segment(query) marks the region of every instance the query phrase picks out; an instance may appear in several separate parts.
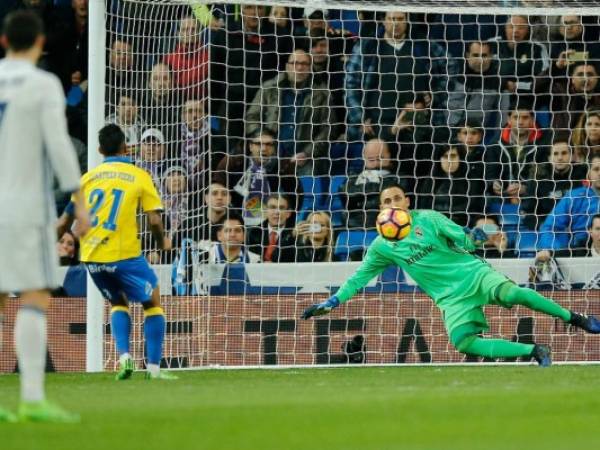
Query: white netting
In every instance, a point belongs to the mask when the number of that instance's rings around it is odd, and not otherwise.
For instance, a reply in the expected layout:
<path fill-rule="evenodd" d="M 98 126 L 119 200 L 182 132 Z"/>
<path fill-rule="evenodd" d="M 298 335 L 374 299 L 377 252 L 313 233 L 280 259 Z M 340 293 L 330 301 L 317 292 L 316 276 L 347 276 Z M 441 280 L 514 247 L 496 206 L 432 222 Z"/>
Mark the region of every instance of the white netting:
<path fill-rule="evenodd" d="M 539 250 L 556 249 L 556 256 L 596 256 L 600 250 L 600 220 L 591 222 L 598 209 L 597 185 L 600 189 L 600 149 L 599 26 L 595 2 L 428 1 L 412 2 L 227 2 L 206 6 L 198 2 L 108 0 L 107 30 L 106 117 L 125 128 L 134 161 L 151 172 L 166 202 L 166 226 L 178 250 L 167 254 L 154 251 L 148 233 L 144 233 L 146 254 L 152 262 L 174 272 L 165 294 L 190 296 L 183 300 L 165 298 L 171 326 L 166 353 L 185 365 L 335 362 L 328 355 L 356 335 L 365 335 L 368 361 L 389 362 L 399 353 L 441 361 L 456 360 L 435 310 L 413 293 L 413 283 L 399 271 L 388 271 L 366 290 L 370 300 L 344 309 L 332 322 L 298 323 L 303 306 L 323 297 L 349 275 L 372 238 L 382 189 L 400 186 L 414 208 L 432 208 L 444 213 L 463 226 L 483 225 L 498 238 L 480 254 L 501 260 L 497 264 L 519 283 L 528 284 L 530 260 Z M 495 309 L 490 311 L 493 334 L 553 342 L 562 359 L 585 359 L 579 341 L 551 321 L 532 322 Z M 587 285 L 600 267 L 589 260 L 559 260 L 565 283 L 545 267 L 537 279 L 551 288 Z M 576 292 L 565 300 L 593 312 L 588 290 Z M 553 214 L 556 203 L 575 187 L 578 197 Z M 398 350 L 400 343 L 413 339 L 419 348 Z M 342 336 L 329 347 L 329 334 L 335 331 Z M 245 236 L 239 233 L 238 216 L 245 220 Z M 391 300 L 399 290 L 406 306 Z"/>

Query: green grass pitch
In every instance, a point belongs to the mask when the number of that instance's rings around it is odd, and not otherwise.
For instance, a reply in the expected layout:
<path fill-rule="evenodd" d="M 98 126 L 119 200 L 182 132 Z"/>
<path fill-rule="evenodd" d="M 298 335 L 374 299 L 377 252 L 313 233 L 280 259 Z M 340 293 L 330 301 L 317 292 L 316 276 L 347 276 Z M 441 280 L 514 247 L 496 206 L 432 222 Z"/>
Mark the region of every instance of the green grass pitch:
<path fill-rule="evenodd" d="M 145 381 L 138 372 L 131 381 L 115 382 L 112 374 L 64 374 L 48 376 L 47 383 L 50 398 L 81 414 L 84 421 L 78 425 L 0 424 L 0 446 L 1 450 L 90 449 L 166 450 L 199 449 L 256 450 L 413 449 L 550 450 L 584 448 L 598 448 L 597 432 L 600 421 L 600 366 L 566 366 L 543 369 L 532 366 L 488 367 L 409 367 L 215 371 L 179 372 L 180 381 Z M 0 376 L 0 404 L 14 409 L 17 399 L 18 378 L 14 375 Z"/>

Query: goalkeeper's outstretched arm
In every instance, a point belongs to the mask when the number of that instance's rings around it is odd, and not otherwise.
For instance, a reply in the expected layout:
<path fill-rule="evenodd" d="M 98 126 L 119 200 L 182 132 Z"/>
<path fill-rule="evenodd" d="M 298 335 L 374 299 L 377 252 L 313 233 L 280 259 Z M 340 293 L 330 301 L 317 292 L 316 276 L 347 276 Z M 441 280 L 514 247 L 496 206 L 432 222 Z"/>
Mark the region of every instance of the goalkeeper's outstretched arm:
<path fill-rule="evenodd" d="M 351 277 L 347 279 L 334 295 L 324 302 L 312 305 L 304 311 L 302 318 L 307 319 L 314 316 L 318 316 L 326 314 L 338 306 L 350 300 L 358 291 L 368 284 L 370 280 L 382 273 L 391 263 L 383 257 L 377 252 L 376 245 L 371 245 L 362 263 Z M 377 244 L 375 240 L 373 244 Z"/>

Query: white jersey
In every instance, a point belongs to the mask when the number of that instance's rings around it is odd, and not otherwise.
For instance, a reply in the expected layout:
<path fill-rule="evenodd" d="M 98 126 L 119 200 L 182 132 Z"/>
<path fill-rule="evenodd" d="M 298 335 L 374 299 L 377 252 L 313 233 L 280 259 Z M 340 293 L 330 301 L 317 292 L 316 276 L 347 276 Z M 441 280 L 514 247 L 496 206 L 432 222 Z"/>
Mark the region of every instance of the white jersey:
<path fill-rule="evenodd" d="M 27 225 L 53 225 L 56 218 L 56 211 L 53 190 L 54 176 L 58 179 L 61 190 L 69 193 L 79 189 L 80 171 L 74 148 L 68 134 L 65 113 L 65 100 L 61 85 L 57 77 L 36 67 L 28 61 L 6 58 L 0 62 L 0 225 L 10 226 Z"/>

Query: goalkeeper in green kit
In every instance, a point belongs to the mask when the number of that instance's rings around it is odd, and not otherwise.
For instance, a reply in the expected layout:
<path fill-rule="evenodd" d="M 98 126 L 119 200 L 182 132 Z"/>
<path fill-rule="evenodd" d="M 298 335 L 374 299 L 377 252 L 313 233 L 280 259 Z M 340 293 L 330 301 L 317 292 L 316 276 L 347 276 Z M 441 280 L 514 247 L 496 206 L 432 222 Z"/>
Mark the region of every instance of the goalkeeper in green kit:
<path fill-rule="evenodd" d="M 592 316 L 584 316 L 568 310 L 531 289 L 519 287 L 480 258 L 469 253 L 489 240 L 493 241 L 494 236 L 490 237 L 480 228 L 465 230 L 440 213 L 430 210 L 410 210 L 410 231 L 401 241 L 394 241 L 378 236 L 370 246 L 362 263 L 356 271 L 340 288 L 336 294 L 323 303 L 313 305 L 306 309 L 302 315 L 304 319 L 329 313 L 333 309 L 346 302 L 360 289 L 392 264 L 401 267 L 435 303 L 442 311 L 443 320 L 451 342 L 459 352 L 491 358 L 533 357 L 541 366 L 551 366 L 551 355 L 549 346 L 538 344 L 527 344 L 498 339 L 484 339 L 479 335 L 489 328 L 483 310 L 483 306 L 492 304 L 508 308 L 519 305 L 559 318 L 590 333 L 600 333 L 600 320 Z M 380 208 L 397 208 L 408 211 L 408 199 L 400 187 L 394 186 L 383 190 L 380 195 Z"/>

